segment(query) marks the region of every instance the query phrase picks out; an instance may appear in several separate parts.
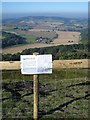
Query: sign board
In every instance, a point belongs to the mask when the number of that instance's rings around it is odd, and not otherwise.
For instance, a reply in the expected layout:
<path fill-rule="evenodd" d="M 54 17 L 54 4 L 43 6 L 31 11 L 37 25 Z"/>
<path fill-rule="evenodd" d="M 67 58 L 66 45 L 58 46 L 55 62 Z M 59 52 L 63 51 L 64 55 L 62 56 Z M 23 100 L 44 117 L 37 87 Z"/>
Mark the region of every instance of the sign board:
<path fill-rule="evenodd" d="M 52 73 L 52 55 L 22 55 L 20 56 L 21 62 L 21 73 L 24 74 L 47 74 Z"/>

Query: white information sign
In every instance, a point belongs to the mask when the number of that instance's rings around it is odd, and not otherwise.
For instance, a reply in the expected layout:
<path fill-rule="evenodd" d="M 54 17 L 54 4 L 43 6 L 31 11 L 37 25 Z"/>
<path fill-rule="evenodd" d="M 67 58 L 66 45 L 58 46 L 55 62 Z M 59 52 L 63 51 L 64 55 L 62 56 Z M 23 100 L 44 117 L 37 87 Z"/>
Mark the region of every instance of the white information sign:
<path fill-rule="evenodd" d="M 20 60 L 21 58 L 21 73 L 24 74 L 47 74 L 52 73 L 52 55 L 21 55 Z"/>

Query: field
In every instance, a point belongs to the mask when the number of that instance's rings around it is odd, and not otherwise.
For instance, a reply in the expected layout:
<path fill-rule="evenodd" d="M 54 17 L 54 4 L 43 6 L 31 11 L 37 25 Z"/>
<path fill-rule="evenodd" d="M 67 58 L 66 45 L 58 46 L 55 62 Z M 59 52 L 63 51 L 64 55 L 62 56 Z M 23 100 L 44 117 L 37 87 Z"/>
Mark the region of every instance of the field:
<path fill-rule="evenodd" d="M 89 69 L 54 69 L 52 74 L 48 75 L 40 75 L 39 78 L 39 119 L 42 120 L 49 120 L 47 119 L 53 120 L 57 119 L 66 118 L 70 119 L 70 118 L 74 119 L 77 118 L 81 119 L 85 118 L 85 119 L 89 118 L 89 106 L 90 94 L 89 87 L 90 85 L 88 72 L 90 71 Z M 31 120 L 33 117 L 33 80 L 32 76 L 23 75 L 22 76 L 20 71 L 2 71 L 2 89 L 3 87 L 2 95 L 2 108 L 3 106 L 2 112 L 3 118 L 2 120 L 13 118 L 19 118 L 23 120 Z"/>
<path fill-rule="evenodd" d="M 29 35 L 27 36 L 31 36 L 40 37 L 49 38 L 53 39 L 56 35 L 56 32 L 51 30 L 45 29 L 31 29 L 27 31 L 16 30 L 18 31 L 15 31 L 19 34 L 26 36 Z"/>
<path fill-rule="evenodd" d="M 0 40 L 2 38 L 1 34 L 0 36 Z"/>
<path fill-rule="evenodd" d="M 54 39 L 54 41 L 52 43 L 56 45 L 56 44 L 60 45 L 63 44 L 67 45 L 65 44 L 78 44 L 80 40 L 80 32 L 68 32 L 64 31 L 66 32 L 62 31 L 56 31 L 57 35 L 58 33 L 58 38 Z"/>
<path fill-rule="evenodd" d="M 4 54 L 10 53 L 13 54 L 19 52 L 21 52 L 26 49 L 33 48 L 40 48 L 45 47 L 52 46 L 54 45 L 40 43 L 36 43 L 32 44 L 27 44 L 18 46 L 14 46 L 9 48 L 2 49 L 2 51 L 0 49 L 0 54 L 1 52 Z"/>
<path fill-rule="evenodd" d="M 36 28 L 34 32 L 34 30 L 30 32 L 31 31 L 28 32 L 26 36 L 28 43 L 32 43 L 35 42 L 35 38 L 34 35 L 36 35 L 36 37 L 41 37 L 39 36 L 45 37 L 46 37 L 46 36 L 51 38 L 55 37 L 55 34 L 58 34 L 59 35 L 58 38 L 53 40 L 54 41 L 49 44 L 37 43 L 31 44 L 27 44 L 18 46 L 14 46 L 9 48 L 4 48 L 2 51 L 4 54 L 10 53 L 13 54 L 18 52 L 22 52 L 22 50 L 32 48 L 38 48 L 42 47 L 55 46 L 65 44 L 63 45 L 72 44 L 78 44 L 80 40 L 80 33 L 78 32 L 66 32 L 62 31 L 64 32 L 58 31 L 56 31 L 56 33 L 52 31 L 53 32 L 43 31 L 44 30 L 40 31 L 40 28 L 37 32 L 36 30 Z M 23 37 L 25 34 L 26 33 L 22 33 Z M 31 37 L 30 35 L 31 33 Z M 1 53 L 1 49 L 0 52 Z"/>
<path fill-rule="evenodd" d="M 32 30 L 32 32 L 37 31 L 35 32 L 40 31 L 38 32 L 44 31 L 44 32 L 48 31 L 52 31 L 53 30 L 41 29 L 32 29 L 28 30 L 31 32 Z"/>

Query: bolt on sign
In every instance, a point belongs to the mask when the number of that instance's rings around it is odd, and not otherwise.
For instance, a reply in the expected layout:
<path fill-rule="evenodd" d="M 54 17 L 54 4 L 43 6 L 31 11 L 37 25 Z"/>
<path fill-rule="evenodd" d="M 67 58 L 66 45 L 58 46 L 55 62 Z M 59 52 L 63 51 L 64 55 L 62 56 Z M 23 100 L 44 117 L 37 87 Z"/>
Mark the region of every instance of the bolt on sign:
<path fill-rule="evenodd" d="M 52 73 L 52 55 L 22 55 L 20 56 L 21 62 L 21 73 L 24 74 L 48 74 Z"/>

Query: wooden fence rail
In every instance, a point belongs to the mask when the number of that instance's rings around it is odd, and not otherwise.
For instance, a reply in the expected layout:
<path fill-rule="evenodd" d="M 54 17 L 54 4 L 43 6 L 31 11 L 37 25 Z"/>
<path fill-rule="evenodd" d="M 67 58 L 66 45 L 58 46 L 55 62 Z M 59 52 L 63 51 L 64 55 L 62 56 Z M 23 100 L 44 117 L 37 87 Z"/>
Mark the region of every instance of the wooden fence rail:
<path fill-rule="evenodd" d="M 53 68 L 57 69 L 60 68 L 90 68 L 89 62 L 90 64 L 90 59 L 79 59 L 77 60 L 54 60 L 53 63 Z M 37 75 L 33 75 L 33 82 L 34 80 L 33 84 L 34 96 L 34 103 L 33 114 L 33 118 L 34 120 L 38 120 L 38 113 L 39 99 L 37 98 L 39 98 L 38 94 L 39 94 L 38 90 L 38 86 L 39 76 Z M 20 64 L 22 63 L 19 61 L 1 61 L 0 64 L 0 70 L 17 70 L 21 69 Z"/>
<path fill-rule="evenodd" d="M 90 59 L 76 59 L 72 60 L 54 60 L 53 63 L 53 67 L 54 69 L 65 68 L 90 68 Z M 20 63 L 21 65 L 20 61 L 0 61 L 0 70 L 19 70 L 20 68 Z"/>

